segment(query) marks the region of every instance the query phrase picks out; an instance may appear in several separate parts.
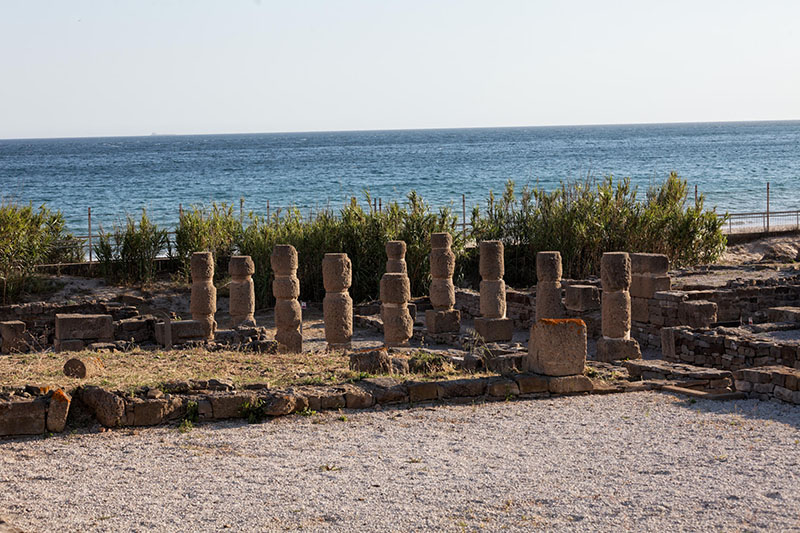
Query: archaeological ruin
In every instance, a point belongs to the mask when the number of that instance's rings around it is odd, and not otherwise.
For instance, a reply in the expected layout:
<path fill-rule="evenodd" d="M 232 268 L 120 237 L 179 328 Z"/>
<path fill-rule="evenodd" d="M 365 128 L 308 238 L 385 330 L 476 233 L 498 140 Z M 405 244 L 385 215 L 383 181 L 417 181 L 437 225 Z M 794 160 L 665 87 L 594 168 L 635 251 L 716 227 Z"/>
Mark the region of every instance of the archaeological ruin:
<path fill-rule="evenodd" d="M 186 305 L 180 312 L 125 292 L 115 299 L 74 302 L 34 302 L 0 307 L 0 352 L 8 359 L 27 353 L 54 353 L 74 388 L 27 385 L 0 388 L 0 436 L 62 431 L 74 401 L 104 426 L 154 425 L 191 416 L 200 421 L 241 416 L 243 406 L 258 402 L 265 416 L 277 416 L 307 409 L 363 408 L 379 404 L 470 398 L 498 399 L 658 389 L 706 398 L 754 398 L 800 404 L 800 275 L 749 280 L 737 278 L 710 287 L 680 280 L 691 272 L 672 272 L 666 255 L 612 252 L 602 254 L 599 278 L 564 279 L 559 251 L 541 251 L 536 256 L 537 285 L 529 291 L 507 288 L 504 281 L 504 247 L 501 241 L 478 242 L 480 291 L 454 284 L 455 262 L 450 233 L 433 233 L 430 238 L 430 283 L 427 296 L 412 298 L 404 241 L 386 242 L 386 271 L 379 280 L 380 301 L 354 304 L 350 294 L 354 266 L 346 253 L 324 253 L 322 264 L 323 301 L 301 303 L 297 252 L 291 245 L 276 245 L 269 260 L 275 308 L 257 311 L 254 292 L 255 263 L 249 256 L 229 257 L 227 291 L 218 292 L 214 279 L 214 256 L 208 251 L 191 255 L 191 282 Z M 189 379 L 156 387 L 139 387 L 130 395 L 96 385 L 109 371 L 103 362 L 111 353 L 155 352 L 165 349 L 250 350 L 267 363 L 279 354 L 342 352 L 349 370 L 371 376 L 351 383 L 239 389 L 227 379 Z M 456 377 L 419 380 L 412 376 L 433 361 L 450 366 Z M 475 371 L 488 372 L 494 377 L 473 377 Z"/>

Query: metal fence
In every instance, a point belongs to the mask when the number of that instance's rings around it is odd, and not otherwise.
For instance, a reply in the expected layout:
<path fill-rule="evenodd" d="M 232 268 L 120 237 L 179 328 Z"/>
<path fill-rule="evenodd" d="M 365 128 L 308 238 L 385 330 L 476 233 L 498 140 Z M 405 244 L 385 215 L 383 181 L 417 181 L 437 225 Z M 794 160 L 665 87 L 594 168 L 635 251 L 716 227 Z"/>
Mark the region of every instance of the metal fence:
<path fill-rule="evenodd" d="M 761 232 L 766 233 L 796 230 L 800 230 L 800 210 L 792 210 L 788 211 L 771 211 L 729 214 L 724 229 L 727 234 L 742 233 L 750 233 Z"/>

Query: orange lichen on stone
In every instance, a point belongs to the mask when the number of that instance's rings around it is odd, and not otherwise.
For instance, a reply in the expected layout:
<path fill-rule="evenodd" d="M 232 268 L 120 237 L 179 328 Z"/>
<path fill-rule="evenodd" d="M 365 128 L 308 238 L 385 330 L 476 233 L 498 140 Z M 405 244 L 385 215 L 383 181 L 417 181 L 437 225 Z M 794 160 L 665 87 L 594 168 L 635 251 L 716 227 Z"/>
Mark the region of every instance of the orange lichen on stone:
<path fill-rule="evenodd" d="M 547 318 L 543 318 L 538 321 L 548 325 L 555 325 L 568 323 L 569 324 L 574 324 L 580 327 L 585 327 L 585 323 L 582 319 L 574 318 L 557 319 Z"/>
<path fill-rule="evenodd" d="M 51 400 L 53 401 L 57 401 L 63 403 L 68 403 L 71 401 L 70 400 L 67 396 L 62 389 L 58 388 L 53 394 Z"/>

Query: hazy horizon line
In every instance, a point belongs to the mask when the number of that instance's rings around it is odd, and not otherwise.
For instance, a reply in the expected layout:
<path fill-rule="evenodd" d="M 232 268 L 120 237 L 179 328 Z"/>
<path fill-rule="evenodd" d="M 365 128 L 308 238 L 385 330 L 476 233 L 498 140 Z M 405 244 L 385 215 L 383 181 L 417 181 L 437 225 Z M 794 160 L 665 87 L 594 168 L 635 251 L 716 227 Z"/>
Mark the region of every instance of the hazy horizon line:
<path fill-rule="evenodd" d="M 261 135 L 340 133 L 398 132 L 407 131 L 436 131 L 459 130 L 504 129 L 555 128 L 585 127 L 628 126 L 690 125 L 697 124 L 733 124 L 791 122 L 800 122 L 800 117 L 791 119 L 768 119 L 734 120 L 686 121 L 654 122 L 561 124 L 524 125 L 504 126 L 469 126 L 447 127 L 395 128 L 371 129 L 307 130 L 262 131 L 240 132 L 172 133 L 129 134 L 95 135 L 46 137 L 1 137 L 0 141 L 55 140 L 82 139 L 128 138 L 212 136 Z"/>

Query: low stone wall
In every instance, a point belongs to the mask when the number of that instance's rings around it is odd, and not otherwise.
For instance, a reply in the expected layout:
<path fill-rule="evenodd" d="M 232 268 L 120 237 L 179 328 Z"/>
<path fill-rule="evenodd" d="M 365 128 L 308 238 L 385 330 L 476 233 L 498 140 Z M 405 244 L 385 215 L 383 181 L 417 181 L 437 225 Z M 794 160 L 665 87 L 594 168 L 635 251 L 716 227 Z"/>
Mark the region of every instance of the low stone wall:
<path fill-rule="evenodd" d="M 763 322 L 769 320 L 768 309 L 778 307 L 792 307 L 800 305 L 800 275 L 776 279 L 754 280 L 732 280 L 724 288 L 703 290 L 673 290 L 656 292 L 653 298 L 635 298 L 632 307 L 632 323 L 631 334 L 641 345 L 658 347 L 661 343 L 660 328 L 687 325 L 697 328 L 707 328 L 718 322 L 738 322 L 743 324 Z M 715 304 L 715 309 L 702 302 Z"/>
<path fill-rule="evenodd" d="M 784 402 L 800 405 L 800 370 L 783 366 L 767 366 L 740 370 L 734 372 L 735 386 L 737 391 L 746 393 L 748 397 L 764 400 L 780 400 Z"/>
<path fill-rule="evenodd" d="M 661 329 L 662 355 L 667 361 L 688 363 L 700 366 L 718 368 L 732 371 L 768 365 L 781 365 L 789 367 L 800 368 L 800 342 L 795 340 L 770 339 L 763 334 L 771 332 L 796 331 L 799 325 L 788 323 L 741 326 L 737 328 L 720 327 L 704 330 L 695 330 L 687 326 L 665 328 Z"/>
<path fill-rule="evenodd" d="M 623 392 L 624 388 L 596 387 L 590 379 L 582 375 L 554 377 L 526 373 L 503 376 L 422 382 L 414 381 L 401 382 L 390 377 L 368 378 L 355 383 L 332 386 L 302 386 L 279 390 L 269 389 L 267 385 L 250 385 L 237 391 L 232 382 L 225 380 L 212 380 L 172 382 L 158 388 L 142 387 L 132 393 L 106 390 L 92 385 L 75 390 L 75 402 L 61 391 L 25 390 L 0 392 L 0 436 L 31 435 L 62 431 L 69 415 L 73 421 L 89 415 L 105 427 L 150 426 L 185 420 L 208 421 L 235 418 L 262 418 L 286 415 L 311 409 L 316 411 L 345 408 L 358 409 L 384 405 L 446 400 L 505 400 L 512 397 L 531 398 L 565 394 Z"/>
<path fill-rule="evenodd" d="M 711 390 L 724 390 L 733 387 L 733 374 L 729 371 L 710 368 L 705 368 L 687 364 L 676 363 L 660 360 L 631 360 L 623 362 L 623 366 L 627 369 L 631 378 L 647 380 L 655 379 L 673 381 L 680 386 L 688 388 Z"/>

